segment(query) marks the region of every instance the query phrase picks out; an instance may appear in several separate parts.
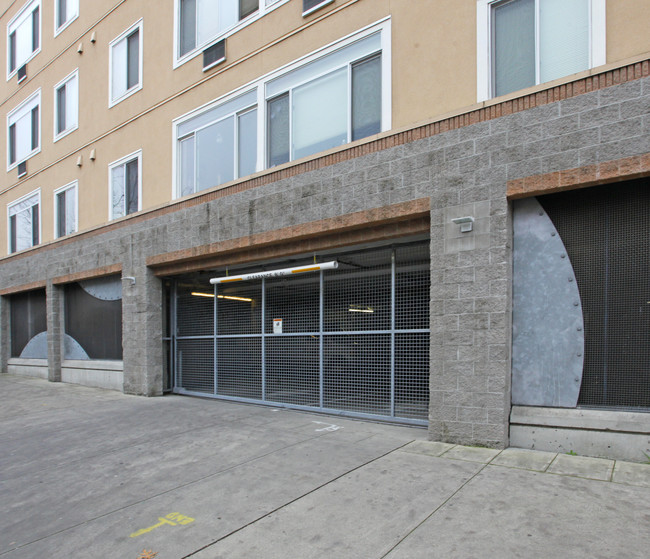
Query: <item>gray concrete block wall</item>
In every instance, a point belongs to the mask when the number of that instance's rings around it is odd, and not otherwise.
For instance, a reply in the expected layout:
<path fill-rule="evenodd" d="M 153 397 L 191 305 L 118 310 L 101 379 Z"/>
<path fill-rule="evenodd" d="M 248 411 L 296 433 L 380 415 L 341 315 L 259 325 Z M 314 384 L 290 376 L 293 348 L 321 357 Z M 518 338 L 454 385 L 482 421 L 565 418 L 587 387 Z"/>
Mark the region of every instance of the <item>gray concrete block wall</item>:
<path fill-rule="evenodd" d="M 135 285 L 124 281 L 124 390 L 130 393 L 156 395 L 162 390 L 162 284 L 145 266 L 147 256 L 176 251 L 425 197 L 431 201 L 431 378 L 430 432 L 432 439 L 502 447 L 508 443 L 508 420 L 510 407 L 511 217 L 505 191 L 509 180 L 650 152 L 650 80 L 646 78 L 411 142 L 140 222 L 132 224 L 50 250 L 0 262 L 0 285 L 10 286 L 115 264 L 122 265 L 123 275 L 136 277 Z M 0 304 L 0 348 L 7 347 L 8 307 L 4 298 Z M 461 235 L 450 219 L 465 215 L 475 217 L 475 231 Z M 48 308 L 54 313 L 54 298 Z"/>

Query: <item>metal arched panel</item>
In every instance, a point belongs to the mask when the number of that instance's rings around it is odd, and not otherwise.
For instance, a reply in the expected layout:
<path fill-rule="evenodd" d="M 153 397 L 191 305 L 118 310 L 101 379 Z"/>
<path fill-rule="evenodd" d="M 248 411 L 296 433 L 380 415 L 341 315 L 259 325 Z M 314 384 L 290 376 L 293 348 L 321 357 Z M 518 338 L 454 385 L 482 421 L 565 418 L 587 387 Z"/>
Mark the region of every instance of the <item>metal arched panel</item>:
<path fill-rule="evenodd" d="M 67 334 L 64 334 L 64 358 L 72 360 L 90 360 L 89 356 L 83 348 L 74 338 Z"/>
<path fill-rule="evenodd" d="M 20 358 L 25 359 L 48 359 L 47 332 L 40 332 L 40 333 L 31 338 L 20 354 Z"/>
<path fill-rule="evenodd" d="M 516 405 L 528 405 L 562 407 L 576 407 L 581 385 L 584 356 L 584 339 L 582 306 L 574 272 L 563 243 L 552 222 L 535 198 L 515 201 L 513 222 L 514 234 L 512 388 L 512 403 Z"/>

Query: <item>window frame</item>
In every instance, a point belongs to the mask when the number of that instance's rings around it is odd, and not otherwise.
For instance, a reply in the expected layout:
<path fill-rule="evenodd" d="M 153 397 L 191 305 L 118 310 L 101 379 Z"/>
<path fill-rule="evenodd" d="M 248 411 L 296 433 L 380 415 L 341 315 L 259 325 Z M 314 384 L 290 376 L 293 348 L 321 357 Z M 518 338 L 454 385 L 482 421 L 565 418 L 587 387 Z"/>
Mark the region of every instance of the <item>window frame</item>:
<path fill-rule="evenodd" d="M 79 128 L 79 73 L 77 68 L 57 84 L 55 85 L 53 90 L 54 94 L 53 107 L 53 129 L 54 133 L 53 137 L 53 141 L 56 142 Z M 75 111 L 76 111 L 74 124 L 72 126 L 64 128 L 61 132 L 57 132 L 59 115 L 58 94 L 59 90 L 64 87 L 74 79 L 76 79 L 77 88 L 76 93 Z M 66 121 L 68 116 L 66 112 Z"/>
<path fill-rule="evenodd" d="M 496 5 L 506 3 L 513 0 L 477 0 L 477 103 L 497 97 L 494 93 L 493 63 L 492 22 L 492 8 Z M 590 18 L 589 43 L 589 64 L 585 71 L 606 64 L 606 0 L 589 0 Z M 534 87 L 545 83 L 536 78 L 536 83 L 529 87 Z M 536 50 L 536 64 L 539 64 L 538 44 Z M 536 10 L 538 10 L 539 0 L 535 0 Z M 504 95 L 513 95 L 514 91 Z"/>
<path fill-rule="evenodd" d="M 302 17 L 306 17 L 326 6 L 334 2 L 334 0 L 322 0 L 311 7 L 305 10 L 305 0 L 302 0 L 303 6 Z"/>
<path fill-rule="evenodd" d="M 11 19 L 7 25 L 7 32 L 6 37 L 7 45 L 6 49 L 7 77 L 7 82 L 17 73 L 18 69 L 26 64 L 41 52 L 42 44 L 42 11 L 41 0 L 28 0 L 21 8 L 15 16 Z M 10 37 L 25 20 L 28 17 L 33 17 L 33 12 L 38 8 L 38 45 L 25 60 L 20 61 L 16 60 L 16 67 L 11 71 L 11 56 Z"/>
<path fill-rule="evenodd" d="M 41 192 L 40 187 L 12 202 L 7 204 L 7 254 L 13 254 L 38 246 L 42 241 L 42 215 Z M 12 250 L 11 209 L 16 206 L 29 201 L 32 197 L 37 201 L 20 211 L 31 210 L 33 216 L 33 207 L 38 205 L 38 222 L 37 226 L 38 242 L 36 243 L 33 242 L 34 225 L 32 222 L 32 244 L 26 248 L 20 249 Z M 17 215 L 19 212 L 17 212 L 13 215 Z"/>
<path fill-rule="evenodd" d="M 7 114 L 6 130 L 7 152 L 7 171 L 11 170 L 40 152 L 42 143 L 42 130 L 41 123 L 42 119 L 41 102 L 41 90 L 39 89 Z M 10 129 L 12 125 L 22 118 L 27 111 L 31 112 L 35 107 L 39 107 L 38 114 L 38 130 L 37 147 L 32 149 L 28 154 L 21 158 L 16 153 L 16 160 L 11 162 L 11 137 Z M 34 125 L 32 120 L 32 131 Z"/>
<path fill-rule="evenodd" d="M 54 220 L 53 229 L 54 237 L 55 239 L 76 233 L 78 230 L 78 216 L 79 198 L 78 181 L 75 180 L 57 189 L 53 193 Z M 69 191 L 75 191 L 75 200 L 74 231 L 60 235 L 58 230 L 59 214 L 59 194 Z"/>
<path fill-rule="evenodd" d="M 143 86 L 143 18 L 141 18 L 129 27 L 109 43 L 109 62 L 108 66 L 109 72 L 108 94 L 109 102 L 109 109 L 141 90 Z M 114 81 L 113 69 L 114 51 L 115 47 L 123 41 L 127 41 L 128 39 L 137 30 L 139 34 L 138 39 L 138 83 L 115 97 L 113 97 L 113 79 Z M 125 68 L 128 77 L 128 53 Z"/>
<path fill-rule="evenodd" d="M 142 210 L 142 149 L 140 149 L 108 164 L 108 215 L 109 221 L 126 217 Z M 133 160 L 137 160 L 138 164 L 138 183 L 137 187 L 138 193 L 138 206 L 136 212 L 126 213 L 126 202 L 125 205 L 125 211 L 124 215 L 116 216 L 113 215 L 113 170 L 121 166 L 125 166 Z"/>
<path fill-rule="evenodd" d="M 62 0 L 56 0 L 54 8 L 54 36 L 57 36 L 63 31 L 75 20 L 79 17 L 80 5 L 79 0 L 64 0 L 66 3 L 66 7 L 72 5 L 74 6 L 74 11 L 72 15 L 64 22 L 61 25 L 57 26 L 57 23 L 59 11 L 59 7 Z"/>
<path fill-rule="evenodd" d="M 191 50 L 181 55 L 180 52 L 180 29 L 181 19 L 180 15 L 181 5 L 181 0 L 174 0 L 174 25 L 173 48 L 173 69 L 176 69 L 199 55 L 208 48 L 221 40 L 230 36 L 256 21 L 267 14 L 290 1 L 291 0 L 259 0 L 259 9 L 238 21 L 235 25 L 229 28 L 200 44 L 198 44 Z"/>
<path fill-rule="evenodd" d="M 181 198 L 181 188 L 180 141 L 188 137 L 189 132 L 179 135 L 179 127 L 188 121 L 237 99 L 254 91 L 257 91 L 257 104 L 237 111 L 233 114 L 243 113 L 255 107 L 257 111 L 257 160 L 255 173 L 269 168 L 267 163 L 268 133 L 268 100 L 276 96 L 267 96 L 266 85 L 271 82 L 311 63 L 317 61 L 366 38 L 379 33 L 381 61 L 381 116 L 380 133 L 392 128 L 392 114 L 391 31 L 391 20 L 389 16 L 289 63 L 215 100 L 205 104 L 177 118 L 172 121 L 172 177 L 172 199 Z M 347 61 L 348 66 L 374 56 L 377 52 Z"/>

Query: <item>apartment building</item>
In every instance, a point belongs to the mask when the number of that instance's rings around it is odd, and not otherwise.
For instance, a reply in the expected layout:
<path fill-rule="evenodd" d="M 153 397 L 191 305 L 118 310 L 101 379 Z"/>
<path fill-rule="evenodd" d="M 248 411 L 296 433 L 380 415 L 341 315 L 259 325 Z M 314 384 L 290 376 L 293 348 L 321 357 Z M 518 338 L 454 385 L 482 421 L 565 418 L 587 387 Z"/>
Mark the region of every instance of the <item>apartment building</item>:
<path fill-rule="evenodd" d="M 0 193 L 0 325 L 1 371 L 152 396 L 172 392 L 427 426 L 432 439 L 482 445 L 557 449 L 640 460 L 650 449 L 650 259 L 650 39 L 645 31 L 650 5 L 643 0 L 181 0 L 154 3 L 141 0 L 6 0 L 0 18 L 5 34 L 6 77 L 0 88 L 6 131 L 0 141 L 7 162 Z"/>

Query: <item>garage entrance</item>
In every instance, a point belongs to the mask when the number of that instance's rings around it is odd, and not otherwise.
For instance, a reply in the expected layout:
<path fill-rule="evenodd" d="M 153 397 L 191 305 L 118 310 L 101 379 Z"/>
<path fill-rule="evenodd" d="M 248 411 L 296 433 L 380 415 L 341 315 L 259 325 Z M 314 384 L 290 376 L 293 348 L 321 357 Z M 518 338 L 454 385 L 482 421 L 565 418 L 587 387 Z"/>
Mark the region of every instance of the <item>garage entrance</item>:
<path fill-rule="evenodd" d="M 317 262 L 336 261 L 338 268 L 276 277 L 210 285 L 209 277 L 244 274 L 307 265 L 315 261 L 310 257 L 234 270 L 217 270 L 170 282 L 168 346 L 174 391 L 178 393 L 200 395 L 403 422 L 426 424 L 429 398 L 429 308 L 430 262 L 428 241 L 400 245 L 319 255 Z"/>

